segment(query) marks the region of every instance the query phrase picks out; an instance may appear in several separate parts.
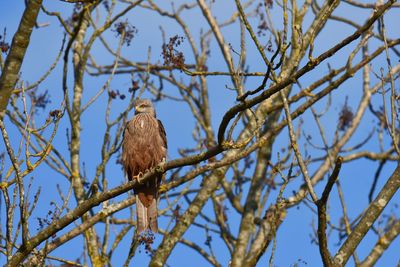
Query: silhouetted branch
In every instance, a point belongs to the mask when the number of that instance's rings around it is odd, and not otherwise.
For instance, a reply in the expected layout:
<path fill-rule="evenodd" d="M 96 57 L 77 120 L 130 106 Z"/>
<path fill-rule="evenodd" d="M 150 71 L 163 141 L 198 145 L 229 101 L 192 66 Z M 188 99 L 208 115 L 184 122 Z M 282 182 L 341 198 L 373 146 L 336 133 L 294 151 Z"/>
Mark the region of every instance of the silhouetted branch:
<path fill-rule="evenodd" d="M 329 252 L 327 236 L 326 237 L 327 219 L 326 208 L 329 195 L 335 183 L 338 178 L 341 167 L 343 160 L 340 156 L 336 160 L 335 167 L 332 173 L 329 178 L 322 195 L 320 199 L 316 202 L 318 209 L 318 242 L 321 256 L 323 260 L 324 266 L 333 266 L 332 258 Z"/>

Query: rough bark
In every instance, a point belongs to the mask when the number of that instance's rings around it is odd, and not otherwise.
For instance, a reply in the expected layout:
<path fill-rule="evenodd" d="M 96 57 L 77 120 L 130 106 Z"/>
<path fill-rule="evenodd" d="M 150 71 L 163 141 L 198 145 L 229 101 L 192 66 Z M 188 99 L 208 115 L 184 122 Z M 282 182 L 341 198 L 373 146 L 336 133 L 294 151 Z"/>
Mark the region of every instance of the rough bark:
<path fill-rule="evenodd" d="M 5 110 L 6 110 L 9 99 L 14 88 L 17 82 L 26 51 L 29 45 L 31 34 L 35 25 L 40 8 L 42 4 L 42 0 L 32 0 L 27 3 L 18 28 L 13 38 L 9 53 L 6 59 L 4 68 L 0 78 L 0 119 L 3 119 Z"/>

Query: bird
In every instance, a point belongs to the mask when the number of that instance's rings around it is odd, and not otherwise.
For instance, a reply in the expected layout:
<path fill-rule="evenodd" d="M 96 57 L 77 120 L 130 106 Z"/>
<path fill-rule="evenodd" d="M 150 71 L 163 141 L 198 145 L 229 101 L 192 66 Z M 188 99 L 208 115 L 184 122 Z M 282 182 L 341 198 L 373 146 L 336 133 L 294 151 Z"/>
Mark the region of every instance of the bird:
<path fill-rule="evenodd" d="M 131 120 L 127 122 L 123 135 L 122 148 L 122 164 L 126 175 L 129 181 L 136 179 L 138 183 L 133 189 L 136 201 L 137 226 L 136 231 L 139 234 L 148 229 L 154 233 L 158 233 L 158 223 L 157 219 L 158 215 L 158 190 L 161 183 L 162 173 L 143 182 L 140 180 L 145 172 L 150 170 L 162 162 L 166 160 L 167 150 L 167 139 L 165 129 L 161 121 L 157 119 L 155 109 L 152 103 L 149 99 L 139 99 L 134 102 L 135 110 L 135 114 Z"/>

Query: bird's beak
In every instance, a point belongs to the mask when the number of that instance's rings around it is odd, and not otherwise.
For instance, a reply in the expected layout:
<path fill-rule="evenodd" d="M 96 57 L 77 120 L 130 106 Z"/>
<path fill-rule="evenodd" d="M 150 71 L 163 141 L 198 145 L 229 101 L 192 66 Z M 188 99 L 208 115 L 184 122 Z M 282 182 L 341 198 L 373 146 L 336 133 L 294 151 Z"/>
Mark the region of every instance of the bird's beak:
<path fill-rule="evenodd" d="M 135 107 L 135 109 L 136 113 L 141 112 L 144 110 L 139 106 Z"/>

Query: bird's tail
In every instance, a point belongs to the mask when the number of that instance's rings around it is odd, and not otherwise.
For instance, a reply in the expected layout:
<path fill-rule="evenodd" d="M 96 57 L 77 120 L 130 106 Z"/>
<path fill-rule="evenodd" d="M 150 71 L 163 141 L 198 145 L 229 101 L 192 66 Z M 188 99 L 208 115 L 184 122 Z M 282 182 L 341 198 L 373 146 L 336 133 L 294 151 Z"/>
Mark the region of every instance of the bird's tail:
<path fill-rule="evenodd" d="M 152 199 L 150 204 L 147 208 L 140 199 L 138 194 L 137 196 L 136 194 L 136 202 L 137 224 L 137 233 L 139 234 L 149 228 L 152 232 L 157 233 L 158 231 L 158 225 L 157 218 L 158 214 L 157 203 L 157 199 L 155 198 Z"/>

